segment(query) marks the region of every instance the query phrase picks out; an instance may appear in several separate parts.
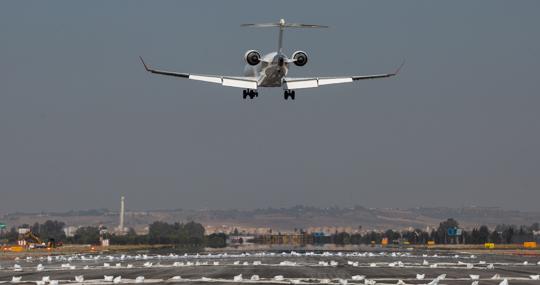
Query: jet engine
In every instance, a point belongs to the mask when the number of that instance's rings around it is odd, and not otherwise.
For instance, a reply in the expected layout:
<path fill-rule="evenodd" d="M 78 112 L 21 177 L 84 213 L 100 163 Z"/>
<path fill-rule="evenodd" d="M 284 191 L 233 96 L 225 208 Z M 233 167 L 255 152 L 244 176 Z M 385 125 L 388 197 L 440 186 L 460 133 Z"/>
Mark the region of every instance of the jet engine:
<path fill-rule="evenodd" d="M 306 53 L 302 51 L 297 51 L 292 54 L 292 59 L 294 60 L 294 64 L 297 66 L 304 66 L 308 61 L 308 57 Z"/>
<path fill-rule="evenodd" d="M 250 50 L 245 53 L 244 58 L 245 60 L 248 64 L 253 66 L 259 64 L 260 62 L 261 57 L 260 53 L 256 50 Z"/>

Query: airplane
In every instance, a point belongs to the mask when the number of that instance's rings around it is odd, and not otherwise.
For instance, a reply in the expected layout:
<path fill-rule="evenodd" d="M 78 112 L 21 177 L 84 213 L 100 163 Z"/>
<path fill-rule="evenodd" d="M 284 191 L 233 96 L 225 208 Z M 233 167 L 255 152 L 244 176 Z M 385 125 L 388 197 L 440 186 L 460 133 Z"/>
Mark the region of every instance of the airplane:
<path fill-rule="evenodd" d="M 290 63 L 300 67 L 306 66 L 309 57 L 305 51 L 295 51 L 289 59 L 283 52 L 283 33 L 286 28 L 328 28 L 328 26 L 307 24 L 291 23 L 287 23 L 283 18 L 276 23 L 248 24 L 242 24 L 241 27 L 255 27 L 260 28 L 271 27 L 275 27 L 279 28 L 278 50 L 262 56 L 258 50 L 248 50 L 244 55 L 244 59 L 246 63 L 243 76 L 204 75 L 200 74 L 181 73 L 155 69 L 148 66 L 141 56 L 140 59 L 146 70 L 151 73 L 219 84 L 232 87 L 243 88 L 243 99 L 258 97 L 258 87 L 282 87 L 284 90 L 284 100 L 295 100 L 295 90 L 306 88 L 313 88 L 325 85 L 347 83 L 360 80 L 387 78 L 397 75 L 404 64 L 404 61 L 393 73 L 353 76 L 321 77 L 314 77 L 296 78 L 287 76 Z"/>

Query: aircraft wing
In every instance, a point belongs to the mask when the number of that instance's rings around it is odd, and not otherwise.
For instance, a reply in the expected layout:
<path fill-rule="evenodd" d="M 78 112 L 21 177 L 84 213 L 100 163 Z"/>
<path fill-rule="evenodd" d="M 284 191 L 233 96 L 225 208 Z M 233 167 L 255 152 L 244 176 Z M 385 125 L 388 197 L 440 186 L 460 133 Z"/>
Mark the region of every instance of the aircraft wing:
<path fill-rule="evenodd" d="M 369 75 L 355 76 L 331 77 L 322 77 L 300 78 L 294 78 L 288 77 L 284 78 L 285 89 L 293 89 L 314 88 L 325 85 L 337 84 L 353 82 L 353 81 L 360 80 L 374 79 L 391 77 L 397 75 L 404 64 L 404 61 L 393 73 Z"/>
<path fill-rule="evenodd" d="M 237 88 L 250 89 L 257 90 L 257 79 L 253 77 L 237 77 L 233 76 L 211 75 L 204 75 L 196 74 L 182 73 L 160 70 L 155 69 L 147 66 L 141 56 L 140 58 L 146 70 L 147 71 L 152 73 L 194 80 L 207 82 L 220 84 L 224 86 L 237 87 Z"/>

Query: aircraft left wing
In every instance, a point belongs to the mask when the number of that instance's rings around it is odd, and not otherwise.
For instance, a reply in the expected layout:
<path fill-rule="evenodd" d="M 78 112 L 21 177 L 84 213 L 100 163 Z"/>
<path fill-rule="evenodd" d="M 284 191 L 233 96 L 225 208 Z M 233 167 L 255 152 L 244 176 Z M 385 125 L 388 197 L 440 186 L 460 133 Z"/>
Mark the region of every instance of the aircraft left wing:
<path fill-rule="evenodd" d="M 365 75 L 361 76 L 335 77 L 323 77 L 301 78 L 284 78 L 283 82 L 286 89 L 293 89 L 314 88 L 325 85 L 337 84 L 353 82 L 353 81 L 360 80 L 374 79 L 391 77 L 397 75 L 404 64 L 404 61 L 394 72 L 385 74 Z"/>
<path fill-rule="evenodd" d="M 257 79 L 253 77 L 238 77 L 232 76 L 210 75 L 205 75 L 173 72 L 155 69 L 148 66 L 140 56 L 141 61 L 145 67 L 146 71 L 157 74 L 170 76 L 184 78 L 192 80 L 202 81 L 207 82 L 220 84 L 224 86 L 237 87 L 237 88 L 250 89 L 256 90 L 258 85 L 257 83 Z"/>

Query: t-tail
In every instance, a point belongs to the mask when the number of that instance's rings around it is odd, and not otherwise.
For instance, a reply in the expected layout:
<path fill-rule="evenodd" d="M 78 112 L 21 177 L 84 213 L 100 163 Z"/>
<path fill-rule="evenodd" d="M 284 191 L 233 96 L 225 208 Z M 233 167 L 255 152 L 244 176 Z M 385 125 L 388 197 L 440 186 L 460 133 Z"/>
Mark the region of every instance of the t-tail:
<path fill-rule="evenodd" d="M 322 25 L 309 24 L 291 23 L 286 23 L 284 19 L 280 19 L 280 21 L 275 23 L 269 23 L 247 24 L 243 24 L 240 26 L 245 27 L 256 27 L 260 28 L 273 27 L 279 27 L 278 53 L 282 55 L 283 43 L 283 31 L 287 28 L 328 28 L 328 26 Z"/>

